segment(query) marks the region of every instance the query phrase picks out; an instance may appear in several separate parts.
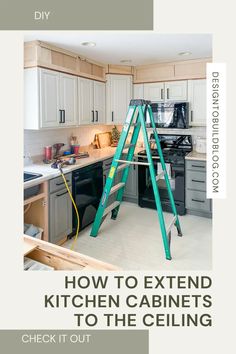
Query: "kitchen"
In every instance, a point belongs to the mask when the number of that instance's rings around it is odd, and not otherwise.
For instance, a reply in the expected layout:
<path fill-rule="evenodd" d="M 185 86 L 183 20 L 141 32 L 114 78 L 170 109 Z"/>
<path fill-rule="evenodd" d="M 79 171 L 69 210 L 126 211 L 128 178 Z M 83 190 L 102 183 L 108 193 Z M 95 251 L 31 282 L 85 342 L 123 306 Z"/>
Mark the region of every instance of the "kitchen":
<path fill-rule="evenodd" d="M 211 35 L 190 35 L 115 33 L 82 33 L 78 34 L 36 34 L 25 38 L 24 78 L 25 85 L 24 96 L 24 171 L 28 173 L 27 179 L 24 183 L 24 218 L 26 235 L 37 231 L 37 237 L 69 253 L 70 249 L 124 270 L 154 270 L 158 269 L 205 270 L 211 268 L 212 203 L 206 197 L 206 64 L 211 61 Z M 116 149 L 119 133 L 122 129 L 131 98 L 150 100 L 160 139 L 177 210 L 183 230 L 183 238 L 176 237 L 174 232 L 171 240 L 172 260 L 167 262 L 164 256 L 161 235 L 147 169 L 141 165 L 132 165 L 129 169 L 129 176 L 125 187 L 119 216 L 116 221 L 106 218 L 97 237 L 90 237 L 91 228 Z M 50 166 L 61 153 L 69 164 L 72 147 L 77 163 L 62 167 L 67 183 L 78 208 L 80 232 L 75 240 L 77 221 L 75 210 L 59 170 Z M 160 192 L 166 223 L 172 220 L 165 190 L 160 179 Z M 134 160 L 138 162 L 146 161 L 143 137 L 141 133 L 136 146 Z M 175 121 L 169 119 L 172 107 L 176 111 L 181 112 Z M 150 140 L 153 131 L 146 125 Z M 37 260 L 46 259 L 38 255 Z M 154 155 L 155 146 L 151 146 Z M 157 161 L 154 165 L 159 168 Z"/>

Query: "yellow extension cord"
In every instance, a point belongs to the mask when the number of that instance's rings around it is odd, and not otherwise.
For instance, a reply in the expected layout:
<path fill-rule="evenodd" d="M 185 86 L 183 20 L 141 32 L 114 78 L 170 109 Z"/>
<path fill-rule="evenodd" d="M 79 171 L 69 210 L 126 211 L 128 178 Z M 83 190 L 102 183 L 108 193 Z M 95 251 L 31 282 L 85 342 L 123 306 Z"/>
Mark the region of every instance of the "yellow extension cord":
<path fill-rule="evenodd" d="M 76 213 L 77 219 L 77 227 L 75 237 L 71 247 L 71 250 L 73 250 L 78 237 L 79 231 L 80 222 L 79 215 L 77 207 L 70 190 L 65 177 L 63 172 L 61 171 L 63 170 L 60 170 L 62 178 L 63 178 L 64 182 L 68 192 L 73 205 Z"/>

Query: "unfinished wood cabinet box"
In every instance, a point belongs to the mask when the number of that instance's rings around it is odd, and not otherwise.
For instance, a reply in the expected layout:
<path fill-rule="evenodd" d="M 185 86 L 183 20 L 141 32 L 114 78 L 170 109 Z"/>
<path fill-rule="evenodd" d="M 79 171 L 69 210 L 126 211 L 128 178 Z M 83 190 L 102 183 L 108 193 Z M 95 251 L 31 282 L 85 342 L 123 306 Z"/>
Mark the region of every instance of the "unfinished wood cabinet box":
<path fill-rule="evenodd" d="M 122 65 L 118 65 L 108 64 L 107 69 L 107 74 L 115 74 L 132 75 L 133 73 L 133 68 L 132 66 Z"/>
<path fill-rule="evenodd" d="M 95 62 L 88 60 L 84 58 L 78 57 L 77 65 L 77 69 L 78 75 L 83 77 L 100 81 L 105 82 L 106 78 L 105 79 L 106 67 L 105 65 L 101 65 Z"/>
<path fill-rule="evenodd" d="M 24 222 L 28 224 L 32 224 L 43 229 L 43 240 L 48 241 L 48 185 L 47 181 L 40 184 L 39 194 L 38 192 L 38 194 L 24 200 Z"/>
<path fill-rule="evenodd" d="M 206 77 L 206 66 L 207 62 L 212 62 L 211 58 L 204 59 L 194 60 L 189 60 L 178 62 L 159 64 L 136 66 L 134 69 L 134 83 L 143 83 L 158 82 L 179 80 L 188 79 L 202 79 Z"/>
<path fill-rule="evenodd" d="M 212 61 L 210 57 L 206 59 L 202 60 L 192 60 L 181 62 L 176 62 L 175 65 L 175 78 L 176 80 L 181 79 L 202 79 L 206 78 L 206 71 L 207 63 Z"/>
<path fill-rule="evenodd" d="M 152 65 L 146 65 L 138 66 L 134 68 L 134 83 L 153 82 L 172 80 L 174 80 L 174 64 L 154 64 Z"/>
<path fill-rule="evenodd" d="M 82 271 L 86 270 L 91 271 L 116 271 L 121 269 L 113 265 L 82 254 L 44 241 L 35 239 L 29 236 L 24 235 L 24 255 L 27 255 L 27 257 L 52 267 L 56 270 L 77 270 Z"/>
<path fill-rule="evenodd" d="M 24 67 L 27 68 L 37 66 L 46 68 L 88 78 L 105 82 L 106 65 L 99 63 L 93 61 L 86 58 L 82 58 L 76 54 L 72 52 L 56 47 L 50 44 L 39 41 L 34 41 L 25 43 L 24 48 Z"/>

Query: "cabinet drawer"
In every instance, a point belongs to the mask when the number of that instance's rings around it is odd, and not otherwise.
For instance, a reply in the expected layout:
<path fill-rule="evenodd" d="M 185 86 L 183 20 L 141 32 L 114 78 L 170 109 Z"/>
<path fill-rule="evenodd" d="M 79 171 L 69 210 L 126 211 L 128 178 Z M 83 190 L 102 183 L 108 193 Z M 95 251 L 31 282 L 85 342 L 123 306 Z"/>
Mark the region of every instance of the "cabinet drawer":
<path fill-rule="evenodd" d="M 206 199 L 206 193 L 201 191 L 186 190 L 186 205 L 187 209 L 191 209 L 206 212 L 211 212 L 211 206 L 210 199 Z"/>
<path fill-rule="evenodd" d="M 51 193 L 59 190 L 65 187 L 64 181 L 62 177 L 63 176 L 59 176 L 49 181 L 49 192 Z M 69 173 L 65 175 L 67 183 L 70 185 L 72 180 L 72 175 L 73 174 Z"/>
<path fill-rule="evenodd" d="M 201 172 L 188 170 L 186 172 L 186 185 L 187 189 L 192 189 L 202 191 L 206 191 L 206 174 L 205 172 Z"/>
<path fill-rule="evenodd" d="M 206 163 L 205 161 L 191 160 L 186 160 L 186 169 L 190 169 L 196 171 L 201 171 L 206 172 Z"/>

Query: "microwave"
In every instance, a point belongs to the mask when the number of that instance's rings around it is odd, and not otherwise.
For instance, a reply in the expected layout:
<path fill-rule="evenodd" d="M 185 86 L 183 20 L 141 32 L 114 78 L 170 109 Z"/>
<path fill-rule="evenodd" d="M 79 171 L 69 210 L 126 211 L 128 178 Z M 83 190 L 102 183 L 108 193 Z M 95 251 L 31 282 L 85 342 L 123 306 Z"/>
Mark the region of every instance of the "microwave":
<path fill-rule="evenodd" d="M 161 128 L 184 129 L 189 129 L 189 102 L 162 102 L 160 103 L 149 103 L 152 111 L 155 124 L 157 128 Z M 147 117 L 147 125 L 151 124 L 150 123 L 150 119 L 151 118 Z"/>

